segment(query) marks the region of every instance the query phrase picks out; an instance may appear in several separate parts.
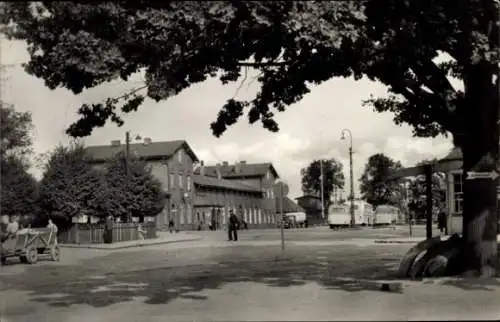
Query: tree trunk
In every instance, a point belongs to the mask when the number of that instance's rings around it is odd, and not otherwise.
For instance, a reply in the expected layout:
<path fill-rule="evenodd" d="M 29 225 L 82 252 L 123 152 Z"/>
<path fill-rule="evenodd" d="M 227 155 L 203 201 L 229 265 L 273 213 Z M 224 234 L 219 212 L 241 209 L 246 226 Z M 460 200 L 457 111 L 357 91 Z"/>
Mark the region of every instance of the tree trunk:
<path fill-rule="evenodd" d="M 468 77 L 464 79 L 466 94 L 466 98 L 461 112 L 463 116 L 462 123 L 463 134 L 460 144 L 463 155 L 463 196 L 464 200 L 463 219 L 463 234 L 464 240 L 462 258 L 467 275 L 490 277 L 496 274 L 498 268 L 497 245 L 497 202 L 496 189 L 499 179 L 487 178 L 472 178 L 468 172 L 492 173 L 497 170 L 499 143 L 497 94 L 491 82 L 491 73 L 487 72 L 485 66 L 479 66 L 469 69 Z"/>

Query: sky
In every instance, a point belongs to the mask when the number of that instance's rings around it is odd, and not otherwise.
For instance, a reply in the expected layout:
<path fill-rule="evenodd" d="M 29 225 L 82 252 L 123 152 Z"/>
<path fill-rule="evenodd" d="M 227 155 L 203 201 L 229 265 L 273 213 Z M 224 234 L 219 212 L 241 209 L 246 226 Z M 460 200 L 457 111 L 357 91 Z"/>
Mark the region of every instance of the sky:
<path fill-rule="evenodd" d="M 154 142 L 185 139 L 199 158 L 209 165 L 224 161 L 272 162 L 280 177 L 290 188 L 289 197 L 295 198 L 301 195 L 300 169 L 307 166 L 312 160 L 322 158 L 335 158 L 343 164 L 347 184 L 349 175 L 348 141 L 340 140 L 342 128 L 351 129 L 353 142 L 353 166 L 355 195 L 359 193 L 359 178 L 370 155 L 377 153 L 383 153 L 401 162 L 405 166 L 411 166 L 424 159 L 445 156 L 452 147 L 451 137 L 423 138 L 412 138 L 411 127 L 394 125 L 392 113 L 377 113 L 366 107 L 362 107 L 362 101 L 372 95 L 383 96 L 387 93 L 385 85 L 364 79 L 357 81 L 353 79 L 333 79 L 313 88 L 302 100 L 275 116 L 281 130 L 276 134 L 262 128 L 259 122 L 250 125 L 245 115 L 236 125 L 230 127 L 219 139 L 213 136 L 210 129 L 210 123 L 215 120 L 220 107 L 230 98 L 253 98 L 258 90 L 258 84 L 250 74 L 239 90 L 240 82 L 224 85 L 216 78 L 190 87 L 174 97 L 157 103 L 148 99 L 137 111 L 124 116 L 125 123 L 122 128 L 110 123 L 96 130 L 84 141 L 86 145 L 97 145 L 108 144 L 113 140 L 124 140 L 126 131 L 130 131 L 133 136 L 150 137 Z M 17 111 L 31 111 L 35 128 L 33 134 L 35 154 L 50 152 L 58 143 L 67 144 L 69 139 L 65 132 L 66 128 L 78 118 L 77 111 L 81 104 L 99 102 L 111 96 L 118 95 L 143 84 L 142 75 L 138 74 L 126 83 L 122 81 L 108 83 L 76 95 L 65 89 L 51 90 L 44 86 L 44 82 L 24 72 L 21 64 L 28 61 L 29 57 L 24 42 L 0 39 L 0 64 L 12 66 L 3 71 L 0 96 L 2 100 L 15 106 Z M 39 179 L 42 174 L 41 168 L 33 167 L 30 171 Z M 348 184 L 344 189 L 348 193 Z"/>

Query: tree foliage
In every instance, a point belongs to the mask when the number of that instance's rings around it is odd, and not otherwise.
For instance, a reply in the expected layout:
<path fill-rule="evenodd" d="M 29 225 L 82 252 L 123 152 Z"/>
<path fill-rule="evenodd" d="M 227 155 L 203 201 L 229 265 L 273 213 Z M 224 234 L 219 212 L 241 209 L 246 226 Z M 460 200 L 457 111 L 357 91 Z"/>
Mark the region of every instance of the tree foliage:
<path fill-rule="evenodd" d="M 1 101 L 0 102 L 0 155 L 3 159 L 13 155 L 26 161 L 24 158 L 32 152 L 32 142 L 31 131 L 33 128 L 31 113 L 27 112 L 19 112 L 15 110 L 14 106 Z"/>
<path fill-rule="evenodd" d="M 49 88 L 65 87 L 77 93 L 117 78 L 127 79 L 142 68 L 145 72 L 147 96 L 158 101 L 176 94 L 193 84 L 218 75 L 223 83 L 238 80 L 247 66 L 258 69 L 261 88 L 255 99 L 248 101 L 229 100 L 212 126 L 213 133 L 218 137 L 247 110 L 250 124 L 260 119 L 264 127 L 277 132 L 278 126 L 273 117 L 275 113 L 298 101 L 309 92 L 311 84 L 319 84 L 333 77 L 354 77 L 358 79 L 364 75 L 387 85 L 394 96 L 387 98 L 373 98 L 368 101 L 377 111 L 394 111 L 396 123 L 407 123 L 413 126 L 415 135 L 432 136 L 449 131 L 459 140 L 463 140 L 463 110 L 466 99 L 462 91 L 454 89 L 446 76 L 452 75 L 468 81 L 477 68 L 481 70 L 488 82 L 482 90 L 495 100 L 499 81 L 492 83 L 492 76 L 498 73 L 498 1 L 425 1 L 363 0 L 359 1 L 280 1 L 267 2 L 247 1 L 172 1 L 160 4 L 145 2 L 105 2 L 98 4 L 55 2 L 36 3 L 20 2 L 4 4 L 1 12 L 2 22 L 14 22 L 3 30 L 7 35 L 28 41 L 31 59 L 26 66 L 26 72 L 44 79 Z M 126 113 L 137 109 L 145 95 L 134 92 L 119 98 L 111 98 L 100 104 L 84 104 L 79 111 L 81 119 L 68 130 L 73 136 L 87 136 L 95 126 L 103 126 L 108 118 L 122 125 L 118 110 Z M 442 52 L 453 58 L 451 62 L 439 63 L 434 60 Z M 106 28 L 102 27 L 102 21 L 108 21 Z"/>
<path fill-rule="evenodd" d="M 301 170 L 302 191 L 307 194 L 311 194 L 321 196 L 321 163 L 323 168 L 323 196 L 326 210 L 329 207 L 334 190 L 338 190 L 343 189 L 345 181 L 342 163 L 333 158 L 332 159 L 314 160 L 306 167 Z"/>
<path fill-rule="evenodd" d="M 427 187 L 425 175 L 419 175 L 411 180 L 409 186 L 409 209 L 416 215 L 416 219 L 424 219 L 426 215 L 426 205 L 427 201 L 426 192 Z M 432 174 L 432 188 L 433 210 L 434 211 L 438 209 L 445 211 L 443 208 L 446 196 L 446 181 L 444 173 L 436 172 Z M 421 165 L 429 163 L 434 163 L 438 161 L 434 159 L 435 160 L 427 160 L 417 163 L 417 165 Z"/>
<path fill-rule="evenodd" d="M 402 167 L 400 162 L 396 161 L 381 153 L 377 153 L 369 157 L 363 173 L 360 179 L 360 189 L 363 200 L 364 199 L 375 207 L 382 204 L 398 205 L 400 197 L 400 191 L 399 182 L 390 179 L 394 175 L 394 171 Z"/>
<path fill-rule="evenodd" d="M 39 206 L 43 216 L 53 216 L 63 227 L 70 224 L 72 217 L 82 215 L 95 215 L 100 203 L 99 197 L 102 195 L 102 180 L 99 171 L 92 168 L 91 161 L 87 155 L 84 146 L 80 144 L 74 144 L 68 147 L 60 146 L 56 147 L 51 155 L 47 164 L 40 183 Z"/>
<path fill-rule="evenodd" d="M 141 217 L 146 216 L 155 216 L 161 212 L 164 207 L 165 197 L 161 182 L 153 176 L 150 168 L 145 161 L 135 158 L 129 158 L 128 167 L 129 171 L 128 175 L 124 154 L 120 153 L 106 165 L 106 169 L 104 173 L 104 180 L 106 187 L 106 195 L 101 196 L 102 201 L 101 204 L 102 210 L 114 216 L 126 217 L 129 215 Z"/>
<path fill-rule="evenodd" d="M 26 165 L 16 156 L 11 155 L 0 157 L 1 167 L 0 206 L 2 213 L 10 216 L 14 215 L 19 216 L 27 216 L 32 215 L 35 210 L 36 212 L 37 188 L 37 181 L 32 175 L 28 173 Z"/>
<path fill-rule="evenodd" d="M 147 166 L 143 161 L 131 159 L 129 163 L 130 175 L 127 175 L 123 154 L 117 156 L 102 167 L 95 167 L 84 146 L 77 143 L 67 147 L 59 146 L 53 152 L 47 165 L 40 186 L 40 208 L 44 211 L 59 220 L 61 224 L 69 224 L 72 217 L 82 215 L 103 217 L 104 216 L 122 217 L 126 219 L 129 215 L 136 216 L 155 216 L 162 210 L 165 196 L 160 182 L 154 178 Z"/>

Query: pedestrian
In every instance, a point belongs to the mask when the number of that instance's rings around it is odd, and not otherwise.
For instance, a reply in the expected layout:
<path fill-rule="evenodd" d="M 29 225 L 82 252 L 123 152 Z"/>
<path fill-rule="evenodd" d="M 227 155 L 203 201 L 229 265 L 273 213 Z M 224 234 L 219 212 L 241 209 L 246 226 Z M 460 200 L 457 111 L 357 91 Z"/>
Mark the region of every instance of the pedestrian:
<path fill-rule="evenodd" d="M 229 241 L 236 241 L 238 240 L 238 236 L 237 231 L 239 228 L 239 222 L 238 218 L 231 209 L 228 223 L 228 237 Z"/>
<path fill-rule="evenodd" d="M 105 243 L 112 243 L 113 235 L 113 222 L 114 224 L 113 216 L 109 215 L 107 218 L 105 223 L 104 240 Z"/>
<path fill-rule="evenodd" d="M 50 229 L 52 234 L 54 234 L 54 244 L 57 245 L 58 243 L 57 237 L 58 229 L 57 227 L 49 217 L 47 228 L 49 228 Z"/>
<path fill-rule="evenodd" d="M 438 215 L 438 229 L 439 229 L 441 234 L 447 235 L 447 218 L 446 213 L 442 210 L 441 210 Z"/>
<path fill-rule="evenodd" d="M 173 217 L 170 217 L 169 219 L 168 228 L 171 234 L 172 232 L 173 234 L 174 226 L 174 221 Z"/>

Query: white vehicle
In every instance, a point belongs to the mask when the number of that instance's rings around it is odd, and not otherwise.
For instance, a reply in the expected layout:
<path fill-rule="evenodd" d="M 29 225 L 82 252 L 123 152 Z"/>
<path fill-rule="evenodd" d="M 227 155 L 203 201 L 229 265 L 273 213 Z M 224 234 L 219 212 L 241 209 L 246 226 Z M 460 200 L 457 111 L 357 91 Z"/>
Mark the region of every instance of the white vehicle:
<path fill-rule="evenodd" d="M 397 224 L 396 223 L 400 214 L 400 210 L 396 207 L 389 205 L 380 205 L 376 208 L 374 218 L 374 226 L 380 226 L 385 225 L 385 226 Z"/>
<path fill-rule="evenodd" d="M 306 214 L 303 212 L 291 212 L 293 213 L 289 213 L 285 214 L 285 216 L 289 221 L 290 222 L 294 224 L 292 225 L 298 226 L 302 226 L 304 223 L 306 219 Z"/>
<path fill-rule="evenodd" d="M 350 208 L 350 204 L 344 205 L 334 205 L 330 206 L 328 213 L 328 223 L 330 228 L 343 227 L 349 226 L 351 223 Z M 373 216 L 372 205 L 364 201 L 358 201 L 360 200 L 354 202 L 354 226 L 369 225 L 372 221 Z"/>

